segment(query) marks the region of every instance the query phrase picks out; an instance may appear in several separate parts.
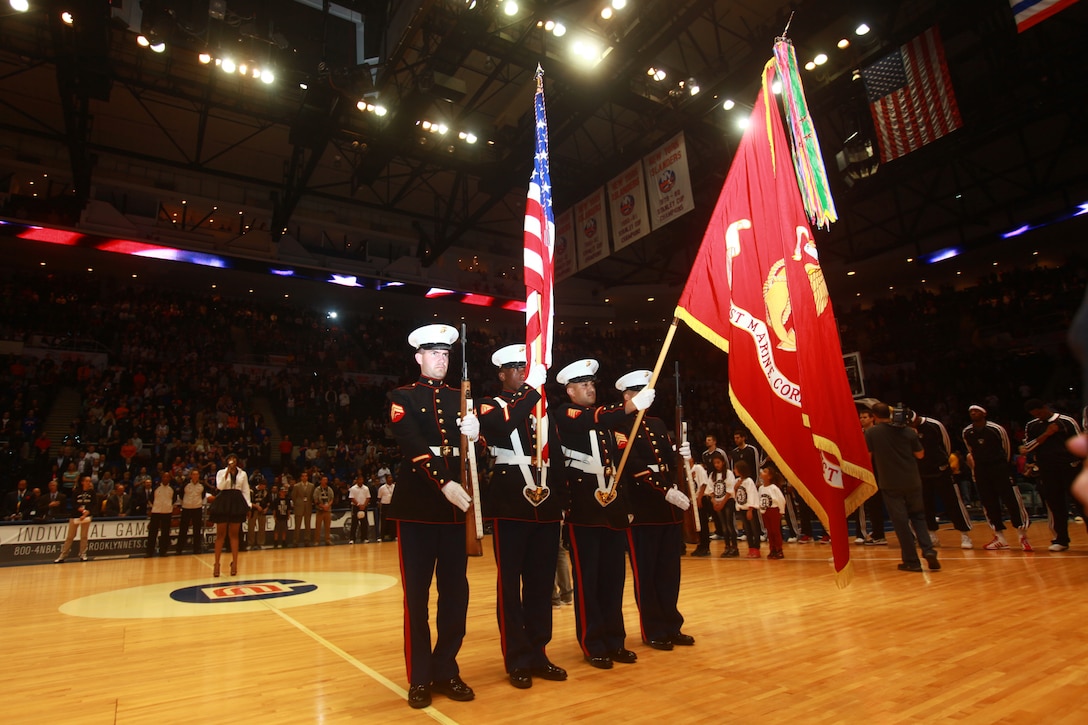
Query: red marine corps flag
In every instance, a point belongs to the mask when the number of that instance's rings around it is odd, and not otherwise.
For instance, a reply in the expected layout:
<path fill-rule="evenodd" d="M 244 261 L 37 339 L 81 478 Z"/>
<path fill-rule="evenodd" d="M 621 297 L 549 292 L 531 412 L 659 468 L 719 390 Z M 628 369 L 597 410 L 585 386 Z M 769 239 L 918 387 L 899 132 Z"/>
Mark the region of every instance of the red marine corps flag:
<path fill-rule="evenodd" d="M 851 577 L 846 515 L 876 491 L 870 460 L 845 373 L 838 334 L 816 248 L 803 205 L 779 111 L 766 100 L 772 97 L 768 86 L 774 74 L 773 62 L 768 68 L 749 125 L 737 151 L 676 312 L 692 329 L 728 353 L 729 394 L 739 416 L 790 482 L 796 486 L 830 532 L 838 584 L 843 587 Z"/>

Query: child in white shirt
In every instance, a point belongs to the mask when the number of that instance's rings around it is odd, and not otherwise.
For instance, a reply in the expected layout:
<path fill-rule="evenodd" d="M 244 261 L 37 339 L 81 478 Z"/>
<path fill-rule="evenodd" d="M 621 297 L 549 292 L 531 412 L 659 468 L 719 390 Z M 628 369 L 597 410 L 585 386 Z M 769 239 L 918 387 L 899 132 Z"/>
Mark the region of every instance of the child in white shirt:
<path fill-rule="evenodd" d="M 772 464 L 767 464 L 760 471 L 761 482 L 758 491 L 759 507 L 763 517 L 764 528 L 766 529 L 770 548 L 769 559 L 784 559 L 781 524 L 782 512 L 785 507 L 785 497 L 778 484 L 782 479 L 781 475 Z"/>

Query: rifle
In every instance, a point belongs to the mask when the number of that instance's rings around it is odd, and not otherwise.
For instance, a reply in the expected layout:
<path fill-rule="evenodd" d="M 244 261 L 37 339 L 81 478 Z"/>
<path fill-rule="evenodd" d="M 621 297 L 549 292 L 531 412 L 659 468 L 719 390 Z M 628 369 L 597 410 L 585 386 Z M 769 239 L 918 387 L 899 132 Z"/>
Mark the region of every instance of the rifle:
<path fill-rule="evenodd" d="M 699 503 L 696 494 L 696 488 L 690 463 L 688 459 L 679 454 L 679 447 L 686 438 L 687 434 L 687 424 L 683 419 L 683 410 L 679 366 L 679 361 L 676 361 L 674 374 L 676 385 L 676 437 L 677 453 L 680 458 L 680 464 L 678 468 L 678 486 L 687 491 L 691 501 L 691 506 L 684 512 L 683 519 L 684 540 L 686 544 L 698 545 L 700 528 Z"/>
<path fill-rule="evenodd" d="M 480 489 L 477 470 L 475 446 L 464 434 L 460 436 L 461 481 L 467 486 L 471 501 L 465 513 L 465 530 L 466 551 L 469 556 L 482 556 L 483 521 L 480 506 Z M 462 418 L 473 412 L 473 403 L 468 371 L 467 352 L 467 332 L 466 325 L 462 324 L 461 331 L 462 353 L 462 375 L 460 393 L 460 410 Z"/>

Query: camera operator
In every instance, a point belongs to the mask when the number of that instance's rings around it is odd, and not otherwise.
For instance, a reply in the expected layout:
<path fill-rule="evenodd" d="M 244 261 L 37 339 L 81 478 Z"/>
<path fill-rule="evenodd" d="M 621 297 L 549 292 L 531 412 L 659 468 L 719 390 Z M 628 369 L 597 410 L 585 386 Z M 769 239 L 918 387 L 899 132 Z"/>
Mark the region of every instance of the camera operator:
<path fill-rule="evenodd" d="M 924 457 L 924 451 L 916 431 L 903 423 L 893 424 L 892 411 L 887 404 L 878 402 L 871 407 L 876 424 L 863 432 L 873 458 L 878 488 L 882 492 L 885 505 L 900 544 L 902 563 L 898 565 L 900 571 L 921 572 L 922 568 L 915 543 L 915 531 L 930 570 L 937 570 L 941 568 L 926 525 L 921 480 L 916 460 Z M 905 423 L 904 410 L 898 406 L 899 419 Z"/>

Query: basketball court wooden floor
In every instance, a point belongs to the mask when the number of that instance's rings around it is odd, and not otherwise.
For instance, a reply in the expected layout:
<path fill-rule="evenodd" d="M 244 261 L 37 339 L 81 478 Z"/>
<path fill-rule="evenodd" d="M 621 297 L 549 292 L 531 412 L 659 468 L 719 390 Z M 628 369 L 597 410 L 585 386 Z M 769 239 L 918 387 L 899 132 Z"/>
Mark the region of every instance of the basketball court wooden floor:
<path fill-rule="evenodd" d="M 514 690 L 503 672 L 495 621 L 494 562 L 488 539 L 484 558 L 468 562 L 472 592 L 467 637 L 459 659 L 463 678 L 476 690 L 476 700 L 461 704 L 436 695 L 432 707 L 418 712 L 407 707 L 402 642 L 402 608 L 395 543 L 244 552 L 239 577 L 211 578 L 211 555 L 28 566 L 0 570 L 0 599 L 3 603 L 3 722 L 108 724 L 218 722 L 301 723 L 377 722 L 518 723 L 600 722 L 741 723 L 1084 723 L 1088 717 L 1088 536 L 1078 523 L 1070 551 L 1049 554 L 1045 523 L 1035 523 L 1030 534 L 1038 552 L 960 550 L 956 531 L 943 529 L 942 571 L 918 574 L 897 571 L 898 547 L 851 547 L 856 578 L 845 591 L 835 588 L 827 545 L 787 545 L 785 561 L 719 559 L 720 541 L 710 559 L 684 559 L 681 607 L 696 646 L 661 653 L 641 644 L 629 572 L 625 610 L 629 647 L 640 655 L 637 663 L 601 672 L 584 663 L 576 643 L 572 607 L 554 610 L 555 635 L 548 656 L 571 674 L 566 682 L 536 681 L 530 690 Z M 975 524 L 976 548 L 989 539 L 989 530 Z"/>

